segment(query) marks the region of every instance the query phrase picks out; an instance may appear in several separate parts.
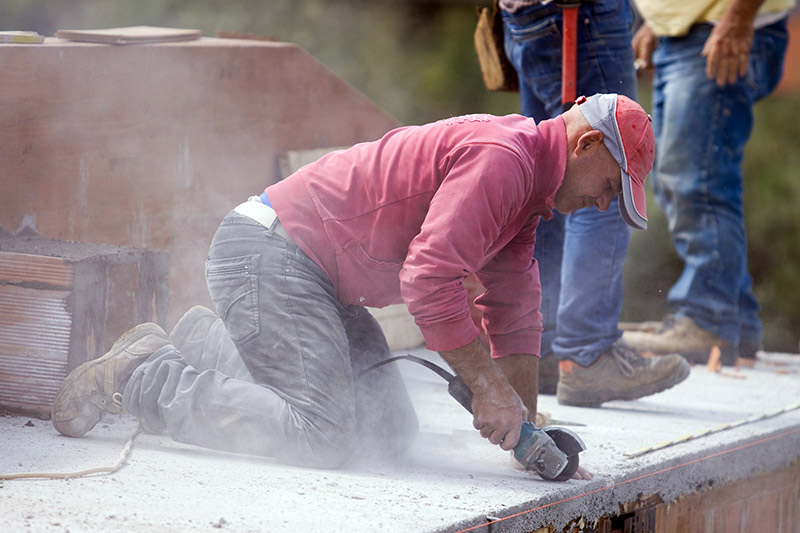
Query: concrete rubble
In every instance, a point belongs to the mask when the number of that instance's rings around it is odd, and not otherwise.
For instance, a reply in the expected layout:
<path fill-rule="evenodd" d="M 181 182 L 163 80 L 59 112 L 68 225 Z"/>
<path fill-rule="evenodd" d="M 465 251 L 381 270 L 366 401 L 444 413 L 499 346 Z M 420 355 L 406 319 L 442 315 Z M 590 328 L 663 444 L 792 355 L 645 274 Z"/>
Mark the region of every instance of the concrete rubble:
<path fill-rule="evenodd" d="M 421 432 L 408 456 L 397 464 L 383 464 L 364 459 L 354 461 L 341 470 L 327 471 L 290 467 L 265 459 L 221 453 L 176 443 L 162 435 L 139 435 L 125 465 L 117 473 L 69 479 L 8 479 L 0 484 L 0 532 L 164 531 L 462 531 L 532 531 L 551 524 L 559 531 L 575 518 L 590 520 L 619 512 L 620 505 L 656 493 L 665 503 L 688 493 L 788 467 L 800 459 L 800 409 L 796 408 L 630 459 L 625 453 L 796 405 L 800 400 L 800 355 L 762 353 L 755 368 L 726 368 L 719 374 L 697 365 L 685 382 L 665 392 L 636 401 L 608 403 L 597 409 L 558 406 L 554 396 L 540 396 L 540 410 L 580 434 L 587 446 L 580 463 L 596 475 L 592 481 L 545 482 L 512 467 L 509 454 L 483 440 L 471 426 L 471 416 L 447 395 L 445 382 L 430 371 L 406 361 L 400 361 L 420 418 Z M 125 415 L 107 417 L 83 439 L 61 437 L 47 421 L 7 414 L 0 417 L 0 474 L 23 472 L 69 472 L 115 464 L 136 424 Z M 419 348 L 412 354 L 440 361 L 436 354 Z"/>

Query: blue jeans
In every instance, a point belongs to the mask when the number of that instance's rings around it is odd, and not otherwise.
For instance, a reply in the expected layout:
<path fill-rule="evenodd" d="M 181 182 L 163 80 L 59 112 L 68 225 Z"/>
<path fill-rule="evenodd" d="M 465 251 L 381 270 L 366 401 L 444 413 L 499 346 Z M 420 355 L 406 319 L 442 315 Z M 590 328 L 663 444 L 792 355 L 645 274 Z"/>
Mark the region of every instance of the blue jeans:
<path fill-rule="evenodd" d="M 665 213 L 675 249 L 685 264 L 681 275 L 668 294 L 669 304 L 677 316 L 689 316 L 700 326 L 734 345 L 760 345 L 762 325 L 758 315 L 758 304 L 752 290 L 752 280 L 747 268 L 745 227 L 742 202 L 743 190 L 742 161 L 746 144 L 752 131 L 754 103 L 771 92 L 780 80 L 787 41 L 786 20 L 756 31 L 747 75 L 734 84 L 720 87 L 705 75 L 706 62 L 700 53 L 713 27 L 707 24 L 695 25 L 685 37 L 660 39 L 653 58 L 656 69 L 653 99 L 653 122 L 657 150 L 654 171 L 654 190 L 660 206 Z"/>
<path fill-rule="evenodd" d="M 148 431 L 166 431 L 174 440 L 211 448 L 277 458 L 286 463 L 317 467 L 338 467 L 355 453 L 388 456 L 400 454 L 409 446 L 418 429 L 416 415 L 396 365 L 387 365 L 361 374 L 368 366 L 392 356 L 378 322 L 363 307 L 342 305 L 335 299 L 335 290 L 324 271 L 297 246 L 266 227 L 233 211 L 223 220 L 211 244 L 206 269 L 208 288 L 224 327 L 214 323 L 205 342 L 197 343 L 208 353 L 183 355 L 171 344 L 159 350 L 134 372 L 123 394 L 123 409 L 140 419 Z"/>
<path fill-rule="evenodd" d="M 590 365 L 619 338 L 618 319 L 623 299 L 622 269 L 632 230 L 620 216 L 617 198 L 605 213 L 593 208 L 580 210 L 568 215 L 556 214 L 550 222 L 540 222 L 534 256 L 538 262 L 542 284 L 542 309 L 544 324 L 542 354 L 552 352 L 560 359 L 570 359 L 584 366 Z M 539 121 L 557 116 L 562 112 L 561 94 L 562 20 L 560 8 L 551 4 L 530 6 L 515 13 L 503 13 L 506 53 L 519 74 L 522 113 Z M 635 99 L 637 90 L 631 32 L 632 12 L 627 0 L 597 0 L 582 4 L 578 15 L 577 94 L 589 96 L 598 93 L 619 93 Z"/>

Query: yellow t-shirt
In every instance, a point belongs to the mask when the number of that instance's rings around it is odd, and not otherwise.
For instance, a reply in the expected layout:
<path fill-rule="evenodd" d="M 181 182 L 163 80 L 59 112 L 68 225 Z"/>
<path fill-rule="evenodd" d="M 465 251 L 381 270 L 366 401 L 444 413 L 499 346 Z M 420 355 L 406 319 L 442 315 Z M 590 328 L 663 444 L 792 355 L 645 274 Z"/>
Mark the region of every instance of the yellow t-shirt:
<path fill-rule="evenodd" d="M 716 21 L 720 19 L 730 3 L 730 0 L 635 0 L 636 6 L 642 16 L 657 36 L 677 36 L 684 35 L 693 24 Z M 794 7 L 795 0 L 766 0 L 759 10 L 759 16 L 771 13 L 778 13 L 787 11 Z"/>

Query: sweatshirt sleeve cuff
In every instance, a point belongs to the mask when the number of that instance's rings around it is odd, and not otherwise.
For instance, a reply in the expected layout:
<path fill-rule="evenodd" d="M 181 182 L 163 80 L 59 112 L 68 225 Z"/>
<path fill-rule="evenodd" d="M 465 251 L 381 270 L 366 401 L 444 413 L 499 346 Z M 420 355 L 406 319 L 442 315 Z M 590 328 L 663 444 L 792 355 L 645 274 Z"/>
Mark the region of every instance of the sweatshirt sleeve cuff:
<path fill-rule="evenodd" d="M 443 322 L 419 326 L 425 340 L 427 349 L 438 352 L 452 350 L 466 345 L 478 336 L 479 330 L 470 317 L 454 322 Z M 541 330 L 530 329 L 528 330 L 505 335 L 495 335 L 490 338 L 490 345 L 492 358 L 498 358 L 516 354 L 531 354 L 540 355 L 541 335 Z"/>
<path fill-rule="evenodd" d="M 529 329 L 527 330 L 505 335 L 498 335 L 490 336 L 491 354 L 494 359 L 516 354 L 530 354 L 541 355 L 541 330 Z"/>
<path fill-rule="evenodd" d="M 426 343 L 426 347 L 430 350 L 439 352 L 452 350 L 464 346 L 472 341 L 478 336 L 479 330 L 473 321 L 471 317 L 467 316 L 457 321 L 439 322 L 419 326 Z"/>

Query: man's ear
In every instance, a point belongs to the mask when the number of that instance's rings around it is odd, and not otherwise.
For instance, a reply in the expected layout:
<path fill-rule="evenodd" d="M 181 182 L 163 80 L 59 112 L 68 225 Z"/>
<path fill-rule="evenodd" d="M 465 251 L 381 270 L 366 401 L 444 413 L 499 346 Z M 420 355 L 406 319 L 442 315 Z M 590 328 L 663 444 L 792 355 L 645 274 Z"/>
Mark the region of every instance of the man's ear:
<path fill-rule="evenodd" d="M 584 133 L 580 136 L 578 141 L 577 146 L 579 150 L 585 150 L 595 146 L 599 143 L 602 144 L 603 138 L 603 133 L 598 130 L 591 130 Z"/>

